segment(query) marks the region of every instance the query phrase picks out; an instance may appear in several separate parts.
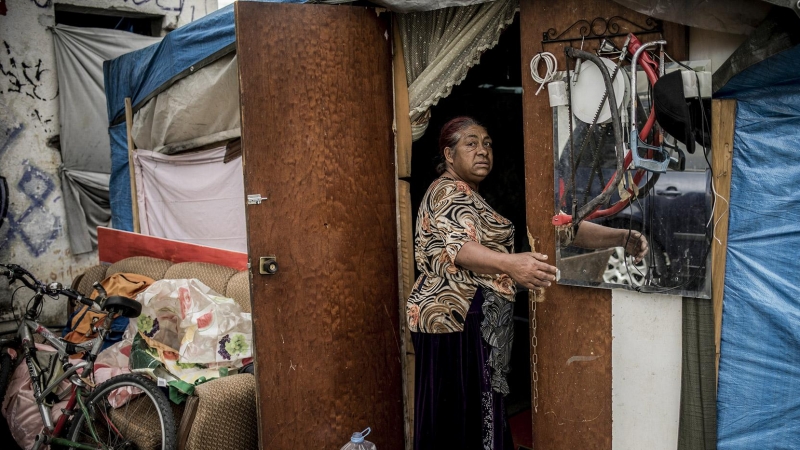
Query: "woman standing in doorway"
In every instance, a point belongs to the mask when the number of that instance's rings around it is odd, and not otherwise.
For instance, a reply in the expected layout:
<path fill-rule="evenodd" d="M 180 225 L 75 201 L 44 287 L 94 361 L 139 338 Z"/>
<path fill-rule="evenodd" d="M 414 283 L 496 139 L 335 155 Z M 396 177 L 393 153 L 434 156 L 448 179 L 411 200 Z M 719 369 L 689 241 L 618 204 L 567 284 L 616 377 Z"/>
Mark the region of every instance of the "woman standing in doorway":
<path fill-rule="evenodd" d="M 423 198 L 417 217 L 415 244 L 415 260 L 421 273 L 407 302 L 407 318 L 416 354 L 415 384 L 414 450 L 498 450 L 513 449 L 510 432 L 505 421 L 503 395 L 509 391 L 505 379 L 512 336 L 511 312 L 515 294 L 515 283 L 530 289 L 543 289 L 556 280 L 556 268 L 547 263 L 547 256 L 539 253 L 513 253 L 514 228 L 510 221 L 496 213 L 478 193 L 479 184 L 491 171 L 493 164 L 492 140 L 485 128 L 471 117 L 457 117 L 443 126 L 439 141 L 441 163 L 437 168 L 440 175 L 431 185 Z M 573 245 L 600 248 L 622 245 L 638 259 L 647 252 L 647 241 L 638 233 L 628 236 L 628 230 L 615 230 L 586 222 L 578 229 Z"/>

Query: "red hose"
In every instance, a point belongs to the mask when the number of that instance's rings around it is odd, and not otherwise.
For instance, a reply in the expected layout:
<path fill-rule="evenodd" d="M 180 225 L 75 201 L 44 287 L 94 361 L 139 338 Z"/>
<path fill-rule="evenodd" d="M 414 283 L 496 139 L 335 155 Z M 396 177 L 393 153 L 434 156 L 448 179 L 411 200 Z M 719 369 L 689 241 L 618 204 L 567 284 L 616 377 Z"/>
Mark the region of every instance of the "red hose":
<path fill-rule="evenodd" d="M 648 79 L 651 86 L 655 84 L 658 79 L 657 71 L 659 66 L 648 53 L 644 52 L 640 56 L 639 62 Z M 584 220 L 588 220 L 615 215 L 624 209 L 630 202 L 630 198 L 619 201 L 607 209 L 600 209 L 600 206 L 587 216 Z M 655 122 L 655 117 L 654 104 L 651 104 L 651 108 L 649 116 L 645 124 L 639 133 L 639 138 L 643 141 L 645 141 L 651 130 Z M 553 217 L 552 224 L 556 226 L 565 225 L 572 222 L 571 216 L 562 213 Z M 642 44 L 635 35 L 631 34 L 628 46 L 628 54 L 634 54 Z M 636 171 L 633 177 L 633 184 L 638 185 L 646 171 L 641 169 Z M 629 149 L 624 157 L 623 167 L 628 168 L 632 161 L 632 155 Z M 611 178 L 602 191 L 604 192 L 612 187 L 611 183 L 615 177 L 616 172 Z M 630 195 L 634 194 L 633 189 L 629 187 L 627 190 Z M 658 137 L 655 138 L 653 143 L 657 145 Z M 630 95 L 638 95 L 635 91 Z"/>

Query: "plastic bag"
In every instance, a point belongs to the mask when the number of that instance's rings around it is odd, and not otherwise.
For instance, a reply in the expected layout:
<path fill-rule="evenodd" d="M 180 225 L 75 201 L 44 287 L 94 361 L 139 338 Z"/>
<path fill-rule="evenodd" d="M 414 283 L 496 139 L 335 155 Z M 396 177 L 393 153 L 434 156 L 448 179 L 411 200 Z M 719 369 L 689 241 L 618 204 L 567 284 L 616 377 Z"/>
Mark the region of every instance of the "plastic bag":
<path fill-rule="evenodd" d="M 197 279 L 181 280 L 158 280 L 136 298 L 143 304 L 142 312 L 137 320 L 138 336 L 134 338 L 130 361 L 132 372 L 148 372 L 156 378 L 154 371 L 161 366 L 177 378 L 189 384 L 193 384 L 232 373 L 252 359 L 252 323 L 251 314 L 243 312 L 237 303 L 232 299 L 220 296 Z"/>

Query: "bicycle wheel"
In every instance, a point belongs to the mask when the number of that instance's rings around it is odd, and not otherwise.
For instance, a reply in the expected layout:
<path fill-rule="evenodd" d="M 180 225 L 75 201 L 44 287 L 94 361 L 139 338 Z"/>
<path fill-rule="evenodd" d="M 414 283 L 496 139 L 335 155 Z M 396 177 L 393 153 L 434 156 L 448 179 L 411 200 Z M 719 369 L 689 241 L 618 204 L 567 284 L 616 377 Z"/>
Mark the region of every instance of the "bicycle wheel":
<path fill-rule="evenodd" d="M 169 401 L 154 383 L 140 375 L 132 374 L 124 374 L 112 378 L 98 386 L 85 401 L 89 417 L 77 410 L 67 437 L 70 441 L 92 445 L 99 444 L 98 448 L 152 450 L 173 450 L 177 448 L 176 428 Z M 118 402 L 125 387 L 139 393 L 120 406 Z M 95 436 L 90 431 L 93 427 Z"/>

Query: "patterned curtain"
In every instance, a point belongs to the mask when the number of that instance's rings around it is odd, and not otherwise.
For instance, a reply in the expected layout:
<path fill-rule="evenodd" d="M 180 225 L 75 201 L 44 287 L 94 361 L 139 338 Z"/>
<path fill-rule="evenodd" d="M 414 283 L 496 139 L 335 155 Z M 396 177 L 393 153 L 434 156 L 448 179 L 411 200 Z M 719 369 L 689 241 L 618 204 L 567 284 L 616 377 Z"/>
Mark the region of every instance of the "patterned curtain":
<path fill-rule="evenodd" d="M 478 63 L 483 52 L 495 46 L 503 30 L 511 23 L 518 8 L 518 0 L 497 0 L 491 2 L 469 6 L 446 8 L 432 11 L 418 12 L 397 15 L 404 52 L 406 74 L 409 85 L 409 101 L 413 140 L 419 139 L 424 133 L 430 117 L 429 107 L 437 104 L 440 99 L 449 96 L 453 86 L 458 84 L 466 77 L 468 69 Z"/>

